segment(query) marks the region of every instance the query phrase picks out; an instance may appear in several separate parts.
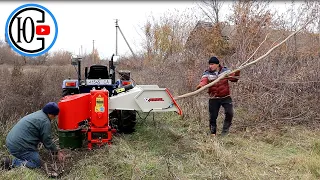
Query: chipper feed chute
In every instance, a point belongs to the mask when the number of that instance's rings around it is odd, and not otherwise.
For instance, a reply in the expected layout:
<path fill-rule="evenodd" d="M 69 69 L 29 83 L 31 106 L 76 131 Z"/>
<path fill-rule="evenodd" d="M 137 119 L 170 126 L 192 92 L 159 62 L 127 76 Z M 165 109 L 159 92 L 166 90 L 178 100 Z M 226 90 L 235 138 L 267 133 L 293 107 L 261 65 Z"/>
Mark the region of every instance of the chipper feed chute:
<path fill-rule="evenodd" d="M 154 112 L 159 112 L 174 111 L 181 115 L 182 113 L 181 109 L 173 98 L 168 89 L 164 88 L 160 88 L 156 85 L 138 85 L 126 92 L 118 94 L 119 95 L 110 97 L 109 104 L 109 110 L 135 110 L 145 112 L 153 111 Z"/>
<path fill-rule="evenodd" d="M 66 96 L 60 100 L 59 105 L 60 110 L 58 122 L 60 147 L 65 148 L 80 148 L 82 145 L 82 140 L 86 137 L 88 144 L 88 148 L 91 149 L 93 144 L 100 146 L 104 144 L 110 144 L 112 139 L 112 134 L 116 132 L 109 120 L 112 112 L 119 110 L 133 110 L 145 112 L 161 112 L 174 111 L 181 115 L 182 113 L 180 108 L 173 98 L 169 91 L 165 88 L 160 88 L 156 85 L 140 85 L 133 87 L 132 85 L 116 89 L 115 90 L 114 96 L 109 96 L 109 91 L 105 89 L 99 90 L 91 90 L 90 93 L 86 93 Z"/>

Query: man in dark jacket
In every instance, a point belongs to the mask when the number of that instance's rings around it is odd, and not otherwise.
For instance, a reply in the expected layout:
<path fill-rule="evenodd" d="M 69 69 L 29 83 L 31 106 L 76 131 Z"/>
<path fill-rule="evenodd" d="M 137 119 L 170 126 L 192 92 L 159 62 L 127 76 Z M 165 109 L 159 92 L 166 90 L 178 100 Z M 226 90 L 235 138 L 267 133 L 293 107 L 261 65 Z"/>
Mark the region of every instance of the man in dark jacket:
<path fill-rule="evenodd" d="M 233 108 L 232 99 L 230 95 L 229 81 L 233 82 L 237 82 L 240 74 L 240 70 L 235 73 L 231 74 L 227 77 L 222 79 L 208 89 L 209 98 L 209 103 L 210 121 L 209 125 L 211 133 L 215 137 L 217 129 L 216 119 L 217 119 L 220 107 L 221 106 L 225 109 L 225 117 L 221 135 L 227 135 L 230 127 L 232 123 L 233 113 Z M 198 89 L 215 80 L 223 74 L 231 71 L 226 67 L 221 66 L 219 61 L 217 57 L 214 56 L 209 59 L 209 68 L 204 72 L 199 85 L 198 84 L 197 89 Z"/>
<path fill-rule="evenodd" d="M 41 168 L 41 163 L 40 158 L 38 150 L 38 145 L 41 141 L 45 148 L 53 154 L 58 154 L 59 161 L 63 160 L 64 156 L 62 152 L 58 150 L 52 139 L 51 124 L 51 120 L 54 120 L 57 116 L 59 112 L 59 109 L 57 104 L 53 102 L 50 102 L 44 106 L 42 110 L 37 111 L 24 117 L 18 121 L 8 134 L 6 138 L 6 145 L 11 155 L 15 157 L 12 162 L 12 167 L 25 166 L 29 168 Z"/>

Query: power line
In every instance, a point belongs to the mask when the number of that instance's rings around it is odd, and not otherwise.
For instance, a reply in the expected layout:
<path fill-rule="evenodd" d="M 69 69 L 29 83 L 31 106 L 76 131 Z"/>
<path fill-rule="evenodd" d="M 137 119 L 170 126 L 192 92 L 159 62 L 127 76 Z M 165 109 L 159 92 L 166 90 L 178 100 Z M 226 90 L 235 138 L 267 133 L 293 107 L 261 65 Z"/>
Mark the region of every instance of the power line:
<path fill-rule="evenodd" d="M 92 56 L 92 60 L 93 62 L 91 64 L 95 63 L 94 48 L 94 39 L 93 41 L 93 45 Z"/>

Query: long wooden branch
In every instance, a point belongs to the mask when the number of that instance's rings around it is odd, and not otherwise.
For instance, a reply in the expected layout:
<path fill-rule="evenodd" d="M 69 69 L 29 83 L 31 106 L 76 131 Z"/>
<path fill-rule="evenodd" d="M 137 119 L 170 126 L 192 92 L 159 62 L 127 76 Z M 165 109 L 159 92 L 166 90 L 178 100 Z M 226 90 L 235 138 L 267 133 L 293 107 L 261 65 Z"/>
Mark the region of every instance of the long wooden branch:
<path fill-rule="evenodd" d="M 259 48 L 256 48 L 256 49 L 252 55 L 243 63 L 238 67 L 241 67 L 247 63 L 256 53 L 260 48 L 265 41 L 267 40 L 269 33 L 268 33 L 262 43 L 259 43 L 261 44 L 257 47 Z"/>
<path fill-rule="evenodd" d="M 173 99 L 178 100 L 179 100 L 183 98 L 189 97 L 197 94 L 217 83 L 217 82 L 231 74 L 243 69 L 258 62 L 266 57 L 274 50 L 284 43 L 293 36 L 299 32 L 304 28 L 317 17 L 314 17 L 304 25 L 296 31 L 291 34 L 281 42 L 272 48 L 266 53 L 255 60 L 249 63 L 235 69 L 227 73 L 223 73 L 222 75 L 212 82 L 206 85 L 195 91 L 178 96 Z"/>

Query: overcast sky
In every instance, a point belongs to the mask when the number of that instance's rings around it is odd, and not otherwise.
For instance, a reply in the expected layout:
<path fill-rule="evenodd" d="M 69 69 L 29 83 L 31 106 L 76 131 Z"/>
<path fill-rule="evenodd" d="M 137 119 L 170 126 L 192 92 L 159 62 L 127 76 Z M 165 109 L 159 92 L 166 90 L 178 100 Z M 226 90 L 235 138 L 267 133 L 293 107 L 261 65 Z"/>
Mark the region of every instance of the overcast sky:
<path fill-rule="evenodd" d="M 193 8 L 197 6 L 196 2 L 192 1 L 173 1 L 175 2 L 165 1 L 151 2 L 145 1 L 134 1 L 130 2 L 122 1 L 119 2 L 115 1 L 78 2 L 64 2 L 60 1 L 54 2 L 35 1 L 31 3 L 36 3 L 44 6 L 50 10 L 57 20 L 59 31 L 56 43 L 55 44 L 50 52 L 61 49 L 70 51 L 78 55 L 81 45 L 83 48 L 83 52 L 91 53 L 92 49 L 92 41 L 95 40 L 95 47 L 98 51 L 101 58 L 111 57 L 112 54 L 115 53 L 115 19 L 119 19 L 119 25 L 133 50 L 137 51 L 141 49 L 140 44 L 143 37 L 141 37 L 142 33 L 141 27 L 150 15 L 158 17 L 167 11 L 176 9 L 182 11 L 188 8 Z M 0 23 L 2 27 L 0 30 L 0 39 L 4 41 L 5 29 L 5 24 L 8 17 L 13 10 L 17 7 L 30 2 L 22 1 L 11 2 L 0 2 Z M 129 54 L 130 52 L 120 33 L 118 35 L 118 54 L 121 55 Z M 285 9 L 285 3 L 291 3 L 284 1 L 277 1 L 274 6 L 281 9 Z M 222 12 L 227 12 L 231 3 L 225 0 Z"/>

